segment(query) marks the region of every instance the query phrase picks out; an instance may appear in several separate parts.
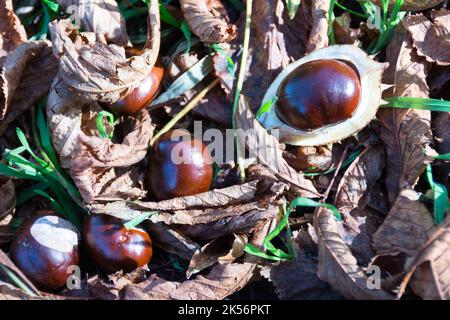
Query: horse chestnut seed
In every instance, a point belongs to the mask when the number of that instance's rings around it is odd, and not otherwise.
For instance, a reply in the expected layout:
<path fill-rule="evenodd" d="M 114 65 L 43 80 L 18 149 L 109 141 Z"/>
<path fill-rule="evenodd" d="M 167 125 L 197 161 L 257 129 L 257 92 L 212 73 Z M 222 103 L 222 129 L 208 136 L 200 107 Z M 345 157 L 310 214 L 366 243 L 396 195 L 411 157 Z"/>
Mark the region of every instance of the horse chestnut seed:
<path fill-rule="evenodd" d="M 125 272 L 129 272 L 150 262 L 153 253 L 151 239 L 147 232 L 139 228 L 126 229 L 121 220 L 112 216 L 100 214 L 95 215 L 93 214 L 87 217 L 83 227 L 83 233 L 85 246 L 91 258 L 97 266 L 102 270 L 109 273 L 121 270 Z"/>
<path fill-rule="evenodd" d="M 175 130 L 164 133 L 156 142 L 153 147 L 148 177 L 151 189 L 158 200 L 163 200 L 178 197 L 192 195 L 208 191 L 212 183 L 213 175 L 212 158 L 205 145 L 201 140 L 193 138 L 190 133 L 184 130 Z"/>
<path fill-rule="evenodd" d="M 310 130 L 315 129 L 349 119 L 358 106 L 361 97 L 361 85 L 358 73 L 352 67 L 345 63 L 338 60 L 330 59 L 320 59 L 305 63 L 299 66 L 284 79 L 279 88 L 277 93 L 278 99 L 276 107 L 276 111 L 279 118 L 286 124 L 297 129 L 304 130 Z"/>
<path fill-rule="evenodd" d="M 78 265 L 79 261 L 79 257 L 78 246 L 80 237 L 77 228 L 71 223 L 55 215 L 46 213 L 36 213 L 22 223 L 15 235 L 10 246 L 10 255 L 13 262 L 20 268 L 22 272 L 34 282 L 37 286 L 47 289 L 57 289 L 66 284 L 67 280 L 71 274 L 68 267 Z"/>
<path fill-rule="evenodd" d="M 130 115 L 134 114 L 143 108 L 154 99 L 159 92 L 164 74 L 164 69 L 161 62 L 159 60 L 147 76 L 140 81 L 135 86 L 126 96 L 112 104 L 104 104 L 103 106 L 114 113 L 122 115 Z"/>

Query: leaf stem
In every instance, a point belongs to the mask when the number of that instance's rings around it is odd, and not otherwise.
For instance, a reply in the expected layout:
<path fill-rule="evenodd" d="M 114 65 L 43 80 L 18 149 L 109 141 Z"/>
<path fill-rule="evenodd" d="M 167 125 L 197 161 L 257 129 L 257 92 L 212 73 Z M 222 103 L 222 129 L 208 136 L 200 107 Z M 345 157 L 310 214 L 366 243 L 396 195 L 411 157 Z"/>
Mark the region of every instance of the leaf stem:
<path fill-rule="evenodd" d="M 153 146 L 157 139 L 172 128 L 177 122 L 198 105 L 198 104 L 209 92 L 212 89 L 220 82 L 218 78 L 213 81 L 205 88 L 201 91 L 176 115 L 152 138 L 150 142 L 150 146 Z"/>
<path fill-rule="evenodd" d="M 233 116 L 232 121 L 233 129 L 234 133 L 235 145 L 238 146 L 238 140 L 236 118 L 237 111 L 240 97 L 243 86 L 245 75 L 247 60 L 248 60 L 250 36 L 251 22 L 252 8 L 253 0 L 246 0 L 246 13 L 245 28 L 243 42 L 243 48 L 237 81 L 235 94 L 233 106 Z M 237 148 L 237 158 L 240 174 L 241 181 L 245 181 L 245 170 L 242 156 L 240 153 L 240 148 Z"/>

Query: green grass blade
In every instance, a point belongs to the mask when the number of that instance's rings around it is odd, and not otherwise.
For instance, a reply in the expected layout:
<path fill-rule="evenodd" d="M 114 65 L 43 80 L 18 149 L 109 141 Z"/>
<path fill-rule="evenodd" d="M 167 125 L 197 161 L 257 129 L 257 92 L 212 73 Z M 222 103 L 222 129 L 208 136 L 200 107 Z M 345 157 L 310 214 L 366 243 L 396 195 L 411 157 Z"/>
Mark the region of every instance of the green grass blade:
<path fill-rule="evenodd" d="M 277 261 L 283 261 L 284 259 L 270 255 L 269 255 L 265 253 L 259 249 L 248 243 L 244 245 L 244 252 L 248 253 L 252 255 L 260 257 L 268 260 Z"/>
<path fill-rule="evenodd" d="M 445 153 L 447 154 L 441 154 L 433 157 L 434 159 L 439 160 L 450 160 L 450 153 Z"/>
<path fill-rule="evenodd" d="M 42 191 L 46 191 L 49 187 L 48 185 L 42 182 L 40 182 L 24 190 L 17 195 L 16 200 L 16 206 L 22 205 L 31 199 L 35 197 L 37 193 L 34 191 L 38 190 Z"/>
<path fill-rule="evenodd" d="M 341 221 L 342 219 L 341 215 L 338 209 L 334 206 L 330 204 L 325 203 L 321 203 L 311 199 L 303 197 L 297 197 L 291 202 L 289 206 L 288 211 L 290 211 L 294 210 L 296 206 L 305 207 L 324 207 L 332 211 L 334 215 L 337 220 Z"/>
<path fill-rule="evenodd" d="M 405 109 L 410 108 L 421 110 L 427 110 L 441 112 L 450 112 L 450 101 L 436 99 L 426 98 L 402 97 L 392 97 L 384 99 L 389 103 L 382 106 L 382 107 L 403 108 Z"/>
<path fill-rule="evenodd" d="M 435 182 L 433 178 L 431 165 L 428 165 L 426 169 L 426 177 L 428 181 L 433 192 L 434 204 L 434 218 L 435 224 L 439 224 L 443 223 L 445 216 L 445 211 L 447 207 L 448 201 L 448 192 L 446 188 L 441 184 Z"/>
<path fill-rule="evenodd" d="M 135 227 L 151 216 L 157 213 L 156 211 L 151 211 L 153 212 L 146 212 L 136 217 L 124 224 L 124 225 L 127 230 L 131 229 Z"/>

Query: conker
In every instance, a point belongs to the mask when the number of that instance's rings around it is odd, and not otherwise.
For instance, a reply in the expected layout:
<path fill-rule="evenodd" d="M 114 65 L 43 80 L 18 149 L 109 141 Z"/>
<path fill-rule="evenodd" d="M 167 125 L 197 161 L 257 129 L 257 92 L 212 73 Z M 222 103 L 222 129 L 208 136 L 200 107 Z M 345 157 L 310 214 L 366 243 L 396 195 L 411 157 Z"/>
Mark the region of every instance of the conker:
<path fill-rule="evenodd" d="M 162 135 L 155 143 L 152 149 L 148 178 L 152 192 L 158 200 L 163 200 L 178 197 L 192 195 L 208 191 L 212 183 L 213 175 L 212 158 L 205 145 L 201 140 L 193 138 L 190 133 L 184 130 L 172 130 Z"/>
<path fill-rule="evenodd" d="M 130 115 L 134 114 L 143 108 L 154 99 L 159 92 L 164 74 L 164 69 L 162 64 L 159 59 L 148 75 L 139 82 L 126 96 L 112 104 L 103 104 L 104 107 L 117 114 L 124 115 Z"/>
<path fill-rule="evenodd" d="M 36 213 L 23 222 L 17 231 L 12 241 L 10 248 L 10 255 L 13 262 L 20 268 L 22 272 L 34 282 L 37 286 L 47 289 L 57 289 L 65 285 L 68 278 L 71 274 L 69 267 L 78 265 L 79 261 L 79 257 L 78 246 L 80 237 L 77 229 L 72 223 L 55 215 L 46 213 Z"/>
<path fill-rule="evenodd" d="M 129 272 L 150 262 L 153 253 L 151 239 L 147 232 L 139 228 L 126 229 L 121 220 L 112 216 L 101 214 L 96 215 L 92 214 L 87 217 L 83 227 L 84 243 L 89 255 L 99 269 L 109 273 L 121 270 L 125 272 Z"/>
<path fill-rule="evenodd" d="M 350 118 L 360 102 L 361 94 L 361 83 L 357 72 L 350 66 L 342 61 L 331 59 L 319 59 L 302 64 L 292 71 L 282 82 L 277 92 L 278 100 L 276 106 L 276 111 L 279 118 L 286 124 L 297 129 L 304 130 L 310 130 L 315 129 L 342 121 Z"/>

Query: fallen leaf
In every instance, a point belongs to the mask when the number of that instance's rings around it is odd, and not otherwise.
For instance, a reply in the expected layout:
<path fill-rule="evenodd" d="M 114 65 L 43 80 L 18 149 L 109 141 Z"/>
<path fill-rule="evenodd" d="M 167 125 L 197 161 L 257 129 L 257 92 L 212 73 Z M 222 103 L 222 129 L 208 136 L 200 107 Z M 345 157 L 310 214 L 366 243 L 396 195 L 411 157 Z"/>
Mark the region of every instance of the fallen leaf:
<path fill-rule="evenodd" d="M 214 190 L 191 196 L 182 197 L 156 202 L 128 201 L 121 201 L 111 202 L 105 205 L 98 205 L 91 208 L 93 212 L 100 213 L 106 213 L 128 221 L 139 215 L 144 211 L 170 211 L 191 209 L 199 207 L 204 208 L 211 208 L 248 202 L 252 202 L 257 191 L 257 181 L 252 181 L 241 185 L 237 185 L 226 188 Z"/>
<path fill-rule="evenodd" d="M 145 169 L 141 171 L 137 164 L 146 156 L 149 142 L 153 134 L 154 127 L 148 113 L 145 109 L 132 116 L 128 116 L 122 124 L 124 136 L 120 143 L 115 143 L 108 139 L 87 135 L 81 130 L 77 140 L 77 144 L 73 150 L 70 166 L 70 173 L 84 200 L 88 203 L 96 201 L 108 201 L 120 199 L 138 199 L 145 196 L 144 185 L 144 175 Z"/>
<path fill-rule="evenodd" d="M 333 158 L 331 148 L 327 148 L 326 146 L 318 146 L 316 147 L 296 147 L 288 151 L 283 151 L 283 157 L 291 167 L 298 171 L 302 171 L 303 172 L 307 171 L 312 172 L 318 171 L 319 172 L 325 171 L 331 166 Z"/>
<path fill-rule="evenodd" d="M 199 275 L 195 279 L 182 282 L 173 282 L 162 279 L 156 275 L 152 275 L 149 279 L 139 284 L 126 286 L 122 292 L 122 299 L 129 300 L 146 300 L 150 299 L 165 300 L 222 300 L 244 287 L 253 278 L 256 267 L 255 263 L 232 263 L 228 264 L 216 264 L 206 276 Z M 270 229 L 266 228 L 258 228 L 250 241 L 252 245 L 259 247 Z"/>
<path fill-rule="evenodd" d="M 93 33 L 79 33 L 70 20 L 61 20 L 52 22 L 49 27 L 52 39 L 54 54 L 59 57 L 60 62 L 59 75 L 69 87 L 79 95 L 86 97 L 91 100 L 101 101 L 107 103 L 112 103 L 120 99 L 132 90 L 134 86 L 150 73 L 158 57 L 160 44 L 160 27 L 158 3 L 151 1 L 149 8 L 148 33 L 149 37 L 142 54 L 126 58 L 124 48 L 113 44 L 106 44 L 97 39 Z"/>
<path fill-rule="evenodd" d="M 115 0 L 56 0 L 66 11 L 74 17 L 77 24 L 79 26 L 84 30 L 90 32 L 94 32 L 99 40 L 104 43 L 108 43 L 111 42 L 125 47 L 131 45 L 126 32 L 126 25 L 125 20 L 122 16 Z"/>
<path fill-rule="evenodd" d="M 151 236 L 154 244 L 161 249 L 166 252 L 174 254 L 183 259 L 189 261 L 192 257 L 195 252 L 200 249 L 200 246 L 196 243 L 188 238 L 183 234 L 179 232 L 173 228 L 162 223 L 151 223 L 146 221 L 145 224 L 146 228 Z"/>
<path fill-rule="evenodd" d="M 339 292 L 348 299 L 383 300 L 390 300 L 395 298 L 387 292 L 381 289 L 370 289 L 368 285 L 370 281 L 362 268 L 358 266 L 356 259 L 352 254 L 349 247 L 345 243 L 341 237 L 338 230 L 338 223 L 332 212 L 325 208 L 321 207 L 316 210 L 314 221 L 314 226 L 318 237 L 319 255 L 319 264 L 318 275 L 320 279 L 330 284 L 333 289 Z"/>
<path fill-rule="evenodd" d="M 287 164 L 282 155 L 282 147 L 276 138 L 267 132 L 255 118 L 245 97 L 241 95 L 238 108 L 236 115 L 236 123 L 238 139 L 240 144 L 237 148 L 241 148 L 245 145 L 249 152 L 250 156 L 256 158 L 258 162 L 270 169 L 275 176 L 282 181 L 292 184 L 299 188 L 302 196 L 307 197 L 317 197 L 318 193 L 311 181 L 305 178 L 294 169 Z"/>
<path fill-rule="evenodd" d="M 331 289 L 329 285 L 319 279 L 317 275 L 318 269 L 317 250 L 317 246 L 310 244 L 306 246 L 299 239 L 309 235 L 305 232 L 301 230 L 293 243 L 295 256 L 294 262 L 283 262 L 271 268 L 270 275 L 274 285 L 276 294 L 280 299 L 287 300 L 321 300 L 325 299 L 330 300 L 343 299 L 342 295 Z M 311 238 L 309 242 L 314 242 Z"/>
<path fill-rule="evenodd" d="M 444 1 L 442 0 L 405 0 L 401 8 L 402 11 L 419 11 L 427 9 L 435 6 Z M 391 9 L 395 4 L 397 0 L 389 0 L 389 5 Z M 381 5 L 380 0 L 376 0 L 376 4 Z"/>
<path fill-rule="evenodd" d="M 438 28 L 422 14 L 416 14 L 418 15 L 408 16 L 401 22 L 411 35 L 415 47 L 419 56 L 425 57 L 430 62 L 435 62 L 439 65 L 450 65 L 450 41 L 448 40 L 449 34 L 448 30 L 445 30 L 441 27 Z M 438 18 L 438 22 L 440 26 L 450 24 L 450 13 L 443 10 Z"/>
<path fill-rule="evenodd" d="M 52 81 L 56 74 L 58 66 L 57 61 L 52 54 L 51 44 L 47 41 L 38 41 L 34 42 L 24 43 L 20 45 L 9 54 L 4 62 L 0 75 L 0 106 L 0 136 L 4 133 L 9 124 L 32 106 L 37 103 L 40 98 L 49 92 Z"/>
<path fill-rule="evenodd" d="M 430 112 L 428 111 L 409 109 L 385 109 L 377 113 L 383 128 L 381 132 L 381 138 L 385 144 L 387 156 L 386 181 L 386 186 L 391 203 L 393 203 L 401 190 L 414 187 L 418 179 L 423 172 L 426 166 L 430 161 L 424 150 L 429 149 L 432 142 L 432 138 L 430 126 Z"/>
<path fill-rule="evenodd" d="M 244 247 L 248 240 L 246 235 L 230 234 L 215 239 L 205 245 L 199 250 L 195 252 L 190 261 L 186 276 L 188 280 L 191 276 L 213 265 L 218 262 L 222 264 L 227 263 L 231 263 L 235 261 L 244 254 Z"/>
<path fill-rule="evenodd" d="M 195 35 L 199 37 L 201 41 L 208 44 L 213 43 L 219 43 L 228 42 L 234 39 L 237 34 L 236 26 L 230 23 L 228 16 L 224 7 L 220 0 L 180 0 L 180 6 L 186 21 L 190 29 Z"/>
<path fill-rule="evenodd" d="M 450 269 L 448 268 L 450 261 L 450 216 L 447 216 L 445 222 L 430 237 L 425 246 L 419 253 L 409 268 L 403 281 L 401 289 L 398 296 L 400 297 L 407 283 L 411 279 L 410 285 L 415 292 L 424 299 L 429 300 L 437 300 L 435 299 L 448 300 L 450 297 Z"/>
<path fill-rule="evenodd" d="M 4 179 L 4 178 L 0 176 L 0 195 L 1 193 L 2 197 L 0 200 L 0 221 L 6 216 L 13 212 L 15 208 L 16 203 L 16 199 L 15 188 L 14 183 L 9 179 Z M 1 229 L 1 224 L 0 227 Z"/>
<path fill-rule="evenodd" d="M 232 216 L 220 219 L 219 220 L 203 224 L 189 225 L 180 225 L 177 229 L 182 233 L 192 239 L 201 240 L 209 240 L 229 234 L 234 233 L 248 233 L 254 231 L 260 221 L 275 218 L 278 212 L 278 207 L 270 205 L 265 209 L 255 209 L 237 216 Z"/>
<path fill-rule="evenodd" d="M 330 2 L 327 0 L 316 0 L 311 2 L 311 6 L 312 26 L 308 40 L 308 44 L 305 51 L 310 52 L 328 46 L 328 12 L 330 8 Z"/>
<path fill-rule="evenodd" d="M 340 213 L 344 215 L 344 219 L 349 218 L 350 214 L 356 215 L 359 213 L 354 211 L 362 212 L 364 208 L 359 201 L 367 194 L 369 190 L 381 176 L 384 165 L 384 150 L 382 146 L 369 146 L 357 157 L 347 169 L 341 179 L 337 188 L 337 192 L 335 198 L 335 205 L 338 209 Z"/>
<path fill-rule="evenodd" d="M 22 43 L 27 41 L 27 37 L 25 29 L 21 23 L 19 19 L 14 12 L 13 7 L 12 0 L 6 0 L 0 2 L 0 67 L 2 66 L 6 56 Z"/>

